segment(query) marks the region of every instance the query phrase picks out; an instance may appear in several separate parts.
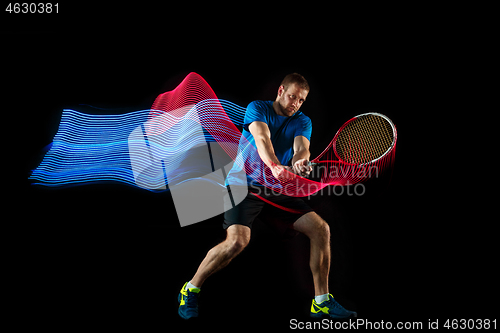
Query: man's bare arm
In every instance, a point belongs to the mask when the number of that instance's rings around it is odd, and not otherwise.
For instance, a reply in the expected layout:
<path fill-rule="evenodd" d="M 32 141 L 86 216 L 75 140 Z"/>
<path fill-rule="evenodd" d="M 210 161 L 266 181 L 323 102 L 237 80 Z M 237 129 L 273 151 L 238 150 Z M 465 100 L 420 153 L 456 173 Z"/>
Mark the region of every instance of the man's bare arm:
<path fill-rule="evenodd" d="M 306 137 L 302 136 L 296 136 L 294 139 L 294 145 L 293 147 L 294 151 L 294 155 L 292 159 L 292 164 L 294 172 L 301 175 L 306 176 L 311 172 L 312 168 L 309 164 L 310 153 L 309 149 L 310 145 L 310 141 Z"/>
<path fill-rule="evenodd" d="M 249 125 L 249 129 L 254 138 L 259 155 L 263 162 L 272 170 L 273 176 L 279 180 L 285 180 L 291 177 L 288 172 L 292 172 L 292 169 L 290 167 L 282 166 L 280 162 L 277 158 L 274 151 L 270 136 L 270 131 L 268 126 L 265 122 L 255 121 Z"/>
<path fill-rule="evenodd" d="M 270 131 L 268 126 L 266 123 L 258 121 L 253 121 L 249 126 L 250 133 L 253 135 L 257 148 L 259 155 L 264 163 L 271 168 L 277 165 L 281 165 L 275 154 L 272 144 L 270 136 Z"/>

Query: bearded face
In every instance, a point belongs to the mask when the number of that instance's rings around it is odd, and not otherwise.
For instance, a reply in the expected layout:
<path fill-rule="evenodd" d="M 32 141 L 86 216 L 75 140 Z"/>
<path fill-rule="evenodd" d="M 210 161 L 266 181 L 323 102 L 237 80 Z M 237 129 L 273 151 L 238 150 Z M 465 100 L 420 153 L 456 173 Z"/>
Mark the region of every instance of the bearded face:
<path fill-rule="evenodd" d="M 294 83 L 290 84 L 286 90 L 284 86 L 280 86 L 276 100 L 278 109 L 277 112 L 280 115 L 289 117 L 299 110 L 304 101 L 305 101 L 308 94 L 308 91 L 300 87 Z"/>

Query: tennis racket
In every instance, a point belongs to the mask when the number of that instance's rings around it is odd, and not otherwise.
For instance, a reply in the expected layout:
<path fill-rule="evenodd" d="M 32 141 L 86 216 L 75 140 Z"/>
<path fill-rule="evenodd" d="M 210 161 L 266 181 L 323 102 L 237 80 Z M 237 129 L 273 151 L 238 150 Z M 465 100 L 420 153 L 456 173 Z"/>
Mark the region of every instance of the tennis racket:
<path fill-rule="evenodd" d="M 396 128 L 391 120 L 387 116 L 377 113 L 366 113 L 357 116 L 347 121 L 337 132 L 329 146 L 316 158 L 308 163 L 313 166 L 323 163 L 336 162 L 330 158 L 332 149 L 338 161 L 352 165 L 365 166 L 380 161 L 390 154 L 396 146 L 397 134 Z M 325 155 L 326 159 L 320 161 Z"/>

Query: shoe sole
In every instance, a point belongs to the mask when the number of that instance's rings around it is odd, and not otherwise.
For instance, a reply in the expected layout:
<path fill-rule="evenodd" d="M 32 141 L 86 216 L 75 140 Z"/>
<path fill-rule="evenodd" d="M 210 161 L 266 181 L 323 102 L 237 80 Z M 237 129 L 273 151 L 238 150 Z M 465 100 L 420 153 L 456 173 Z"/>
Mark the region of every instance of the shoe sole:
<path fill-rule="evenodd" d="M 322 312 L 320 313 L 310 313 L 310 317 L 316 319 L 328 318 L 335 319 L 342 319 L 357 318 L 357 313 L 355 312 L 346 317 L 330 315 Z"/>

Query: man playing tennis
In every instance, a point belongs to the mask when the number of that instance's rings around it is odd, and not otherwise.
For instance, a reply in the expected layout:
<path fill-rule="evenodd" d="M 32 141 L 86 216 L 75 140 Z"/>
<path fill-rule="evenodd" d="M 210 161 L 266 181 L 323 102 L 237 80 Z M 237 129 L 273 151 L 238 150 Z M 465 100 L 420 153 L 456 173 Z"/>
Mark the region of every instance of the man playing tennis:
<path fill-rule="evenodd" d="M 198 317 L 198 295 L 205 280 L 214 273 L 224 267 L 244 249 L 250 241 L 252 224 L 257 216 L 265 222 L 279 220 L 281 233 L 300 232 L 310 238 L 310 267 L 313 275 L 315 294 L 311 307 L 311 317 L 347 318 L 356 316 L 356 312 L 345 310 L 328 291 L 328 280 L 330 265 L 330 236 L 329 225 L 301 199 L 267 190 L 259 183 L 255 181 L 256 175 L 246 174 L 248 184 L 241 184 L 248 187 L 248 193 L 245 199 L 233 208 L 225 212 L 223 225 L 227 233 L 226 240 L 209 250 L 192 279 L 184 284 L 179 294 L 179 315 L 185 319 Z M 310 89 L 307 81 L 300 74 L 294 73 L 286 76 L 281 84 L 275 101 L 254 101 L 248 105 L 244 120 L 242 136 L 255 147 L 259 158 L 270 168 L 274 177 L 279 180 L 287 180 L 293 174 L 308 175 L 312 168 L 308 165 L 310 154 L 309 149 L 312 126 L 310 118 L 299 110 L 306 98 Z M 227 178 L 230 178 L 241 172 L 240 164 L 235 163 Z M 254 171 L 262 177 L 262 169 Z"/>

